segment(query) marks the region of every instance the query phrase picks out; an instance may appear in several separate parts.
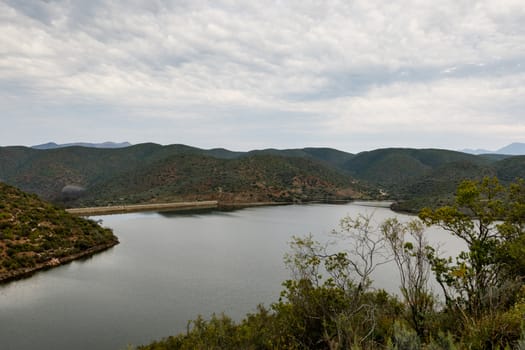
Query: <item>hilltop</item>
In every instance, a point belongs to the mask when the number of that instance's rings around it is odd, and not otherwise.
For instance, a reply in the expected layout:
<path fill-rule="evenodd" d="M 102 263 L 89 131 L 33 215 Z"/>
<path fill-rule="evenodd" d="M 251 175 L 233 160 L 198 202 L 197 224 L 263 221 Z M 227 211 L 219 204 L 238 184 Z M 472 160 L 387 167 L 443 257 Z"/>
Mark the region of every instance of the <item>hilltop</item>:
<path fill-rule="evenodd" d="M 90 148 L 122 148 L 131 146 L 130 142 L 125 142 L 117 143 L 107 141 L 109 142 L 97 143 L 90 143 L 82 142 L 74 143 L 58 144 L 54 142 L 48 142 L 48 143 L 31 146 L 32 148 L 37 149 L 50 149 L 70 147 L 74 146 L 78 146 Z"/>
<path fill-rule="evenodd" d="M 283 201 L 288 202 L 360 198 L 367 195 L 368 189 L 336 166 L 353 157 L 343 152 L 329 149 L 277 150 L 266 150 L 247 152 L 233 152 L 222 149 L 204 150 L 184 145 L 173 145 L 165 146 L 150 143 L 117 149 L 100 149 L 80 147 L 72 147 L 44 150 L 39 150 L 23 147 L 0 147 L 0 178 L 7 182 L 29 192 L 35 193 L 47 200 L 62 203 L 68 206 L 122 204 L 185 200 L 215 200 L 246 203 L 266 201 Z"/>
<path fill-rule="evenodd" d="M 357 179 L 379 187 L 383 193 L 388 193 L 388 197 L 396 201 L 392 209 L 410 212 L 417 212 L 424 207 L 433 207 L 445 205 L 450 203 L 458 185 L 463 179 L 481 179 L 485 177 L 497 177 L 502 183 L 507 184 L 525 176 L 525 156 L 481 155 L 474 155 L 455 151 L 436 149 L 389 148 L 360 153 L 356 155 L 344 165 L 344 169 Z"/>
<path fill-rule="evenodd" d="M 42 150 L 24 147 L 0 147 L 0 179 L 25 191 L 37 194 L 44 199 L 70 207 L 150 203 L 173 201 L 217 200 L 226 203 L 297 202 L 347 200 L 361 198 L 397 200 L 395 210 L 416 211 L 425 206 L 443 205 L 450 201 L 459 182 L 464 179 L 479 179 L 485 176 L 496 176 L 505 184 L 525 175 L 525 156 L 493 155 L 476 155 L 441 149 L 388 148 L 353 154 L 329 148 L 271 149 L 236 152 L 221 148 L 207 150 L 180 144 L 162 146 L 151 142 L 123 148 L 112 149 L 90 148 L 76 146 Z"/>
<path fill-rule="evenodd" d="M 118 243 L 117 239 L 109 229 L 103 228 L 93 221 L 70 215 L 63 210 L 41 200 L 35 195 L 25 193 L 13 187 L 0 182 L 0 283 L 29 274 L 37 270 L 48 268 L 106 249 Z"/>

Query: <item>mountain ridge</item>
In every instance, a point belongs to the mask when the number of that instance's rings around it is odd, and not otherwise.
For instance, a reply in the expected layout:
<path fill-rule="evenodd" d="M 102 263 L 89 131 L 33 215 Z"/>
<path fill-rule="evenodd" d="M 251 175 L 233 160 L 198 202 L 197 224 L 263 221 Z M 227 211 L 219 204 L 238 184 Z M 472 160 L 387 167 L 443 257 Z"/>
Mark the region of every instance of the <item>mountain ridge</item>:
<path fill-rule="evenodd" d="M 285 150 L 266 150 L 250 152 L 234 152 L 223 149 L 206 150 L 186 145 L 176 144 L 164 146 L 152 143 L 146 143 L 118 149 L 99 149 L 74 146 L 66 148 L 40 150 L 24 147 L 0 147 L 0 178 L 11 184 L 55 202 L 61 202 L 69 206 L 80 205 L 99 205 L 115 202 L 129 201 L 133 203 L 167 200 L 219 199 L 230 201 L 301 201 L 347 199 L 362 196 L 358 184 L 347 175 L 341 174 L 336 168 L 335 164 L 349 155 L 343 152 L 329 149 Z"/>
<path fill-rule="evenodd" d="M 99 143 L 76 142 L 72 143 L 58 144 L 54 142 L 50 142 L 42 144 L 31 146 L 31 148 L 43 150 L 60 148 L 73 147 L 77 146 L 81 147 L 92 148 L 123 148 L 131 146 L 132 144 L 128 142 L 119 142 L 121 143 L 116 142 L 106 141 L 107 142 Z"/>
<path fill-rule="evenodd" d="M 500 148 L 494 151 L 483 149 L 464 149 L 459 152 L 461 152 L 473 154 L 478 155 L 486 154 L 503 155 L 525 155 L 525 143 L 515 142 Z"/>
<path fill-rule="evenodd" d="M 17 146 L 0 148 L 0 180 L 65 206 L 152 203 L 163 201 L 214 200 L 229 202 L 265 202 L 270 201 L 291 202 L 345 200 L 358 198 L 391 199 L 404 203 L 402 210 L 416 211 L 420 207 L 449 200 L 458 183 L 464 179 L 478 179 L 484 176 L 496 176 L 505 183 L 525 175 L 525 156 L 493 155 L 474 155 L 456 151 L 440 149 L 387 148 L 353 154 L 326 147 L 310 147 L 291 149 L 267 149 L 238 152 L 222 148 L 204 149 L 181 144 L 164 145 L 145 143 L 116 149 L 89 148 L 76 146 L 44 150 Z"/>

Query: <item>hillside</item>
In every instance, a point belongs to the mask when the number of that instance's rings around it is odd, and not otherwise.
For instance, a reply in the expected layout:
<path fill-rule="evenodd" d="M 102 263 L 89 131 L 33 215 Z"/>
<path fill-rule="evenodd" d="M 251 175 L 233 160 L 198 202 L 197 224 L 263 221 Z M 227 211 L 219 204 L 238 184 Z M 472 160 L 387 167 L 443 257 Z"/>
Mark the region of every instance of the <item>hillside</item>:
<path fill-rule="evenodd" d="M 525 176 L 525 157 L 521 156 L 516 157 L 495 155 L 473 155 L 454 151 L 434 149 L 411 149 L 389 148 L 360 153 L 347 162 L 344 167 L 352 176 L 373 186 L 378 186 L 387 192 L 391 198 L 397 201 L 393 208 L 397 210 L 416 212 L 426 206 L 433 207 L 450 203 L 457 185 L 464 179 L 480 179 L 486 176 L 496 176 L 504 183 L 508 183 L 518 178 Z"/>
<path fill-rule="evenodd" d="M 69 206 L 88 205 L 104 205 L 114 203 L 133 203 L 181 200 L 215 199 L 227 202 L 298 201 L 346 199 L 363 197 L 369 190 L 335 167 L 353 156 L 347 153 L 330 149 L 278 150 L 267 150 L 247 152 L 233 152 L 223 149 L 204 150 L 184 145 L 163 146 L 149 143 L 118 149 L 101 149 L 73 147 L 45 150 L 38 150 L 21 147 L 10 147 L 0 148 L 0 178 L 9 183 L 51 201 L 63 203 Z"/>
<path fill-rule="evenodd" d="M 364 187 L 353 182 L 351 178 L 312 160 L 268 155 L 255 155 L 234 159 L 219 159 L 203 155 L 187 154 L 176 154 L 142 168 L 116 176 L 106 181 L 96 183 L 76 202 L 82 205 L 100 205 L 107 202 L 132 203 L 189 200 L 218 200 L 225 203 L 289 202 L 320 200 L 327 201 L 362 197 Z"/>
<path fill-rule="evenodd" d="M 47 200 L 56 201 L 61 199 L 63 188 L 73 185 L 85 188 L 96 182 L 102 182 L 118 174 L 122 174 L 141 167 L 147 167 L 149 164 L 164 158 L 171 154 L 198 152 L 189 146 L 175 145 L 165 147 L 154 144 L 143 144 L 126 148 L 114 149 L 100 149 L 80 147 L 71 147 L 46 150 L 39 150 L 22 147 L 8 147 L 0 148 L 0 179 L 25 191 L 37 194 Z"/>
<path fill-rule="evenodd" d="M 525 178 L 525 156 L 516 156 L 512 157 L 506 158 L 495 164 L 497 177 L 501 179 L 503 182 L 508 183 L 514 181 L 518 178 Z"/>
<path fill-rule="evenodd" d="M 362 179 L 384 186 L 400 185 L 412 180 L 428 175 L 434 170 L 445 164 L 467 162 L 474 164 L 488 164 L 491 162 L 484 158 L 459 152 L 436 149 L 415 149 L 389 148 L 360 153 L 345 163 L 343 167 L 356 177 Z"/>
<path fill-rule="evenodd" d="M 0 183 L 0 282 L 23 276 L 34 271 L 58 265 L 76 258 L 92 254 L 98 251 L 106 249 L 118 243 L 117 239 L 110 230 L 101 227 L 93 221 L 73 216 L 39 199 L 34 195 L 27 194 L 13 187 Z"/>
<path fill-rule="evenodd" d="M 424 207 L 435 207 L 451 204 L 456 188 L 462 180 L 469 179 L 480 179 L 487 176 L 491 177 L 496 175 L 496 171 L 493 166 L 489 166 L 469 161 L 458 161 L 444 164 L 434 169 L 425 175 L 404 184 L 400 184 L 397 188 L 397 202 L 393 207 L 393 209 L 415 213 Z"/>
<path fill-rule="evenodd" d="M 523 156 L 473 155 L 449 150 L 392 148 L 352 154 L 328 148 L 272 149 L 237 152 L 219 148 L 208 150 L 178 144 L 165 146 L 148 143 L 117 149 L 103 149 L 74 147 L 40 150 L 23 147 L 0 147 L 0 179 L 45 199 L 68 206 L 86 206 L 196 200 L 217 200 L 228 203 L 246 203 L 275 201 L 292 202 L 361 198 L 386 198 L 399 201 L 398 210 L 416 211 L 424 206 L 443 204 L 449 201 L 458 183 L 465 178 L 475 179 L 485 176 L 497 176 L 504 183 L 525 175 L 525 162 Z"/>
<path fill-rule="evenodd" d="M 316 148 L 308 147 L 310 148 L 294 149 L 286 149 L 282 150 L 274 149 L 254 150 L 246 153 L 245 156 L 256 155 L 270 155 L 286 157 L 303 158 L 315 160 L 320 162 L 328 166 L 334 167 L 340 170 L 344 170 L 344 165 L 349 161 L 354 158 L 354 155 L 349 153 L 330 148 Z"/>

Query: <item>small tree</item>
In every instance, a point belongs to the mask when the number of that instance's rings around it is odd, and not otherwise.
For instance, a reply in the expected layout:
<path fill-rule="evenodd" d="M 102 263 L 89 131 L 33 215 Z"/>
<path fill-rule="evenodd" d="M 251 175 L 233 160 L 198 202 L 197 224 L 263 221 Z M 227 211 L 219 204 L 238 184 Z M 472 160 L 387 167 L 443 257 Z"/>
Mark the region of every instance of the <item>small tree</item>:
<path fill-rule="evenodd" d="M 427 318 L 433 311 L 433 297 L 429 288 L 428 283 L 430 272 L 430 263 L 428 257 L 430 247 L 424 235 L 424 228 L 423 223 L 419 220 L 413 220 L 407 223 L 400 223 L 396 218 L 386 219 L 381 228 L 383 233 L 388 243 L 395 262 L 398 268 L 400 279 L 400 289 L 409 310 L 409 320 L 414 329 L 419 337 L 423 339 L 426 335 Z"/>
<path fill-rule="evenodd" d="M 371 275 L 378 266 L 385 264 L 391 261 L 391 255 L 388 251 L 387 246 L 387 240 L 381 233 L 380 227 L 373 224 L 373 216 L 360 214 L 355 218 L 347 216 L 340 220 L 340 229 L 332 231 L 332 235 L 338 239 L 340 243 L 345 243 L 346 248 L 340 253 L 348 265 L 347 269 L 356 281 L 360 290 L 367 290 L 371 284 Z"/>
<path fill-rule="evenodd" d="M 332 245 L 323 245 L 313 239 L 311 235 L 302 238 L 294 237 L 291 244 L 292 252 L 285 257 L 285 262 L 291 270 L 294 278 L 285 282 L 281 302 L 273 306 L 282 315 L 286 315 L 286 322 L 297 334 L 295 338 L 304 348 L 348 348 L 361 344 L 367 340 L 375 330 L 377 323 L 376 318 L 378 303 L 372 301 L 373 297 L 367 293 L 371 284 L 371 274 L 378 265 L 388 262 L 385 240 L 377 227 L 372 224 L 370 216 L 361 215 L 356 218 L 344 217 L 340 223 L 340 229 L 331 233 L 338 238 L 338 248 L 344 244 L 344 248 L 333 253 L 329 249 Z M 319 339 L 324 339 L 324 345 L 318 343 Z"/>
<path fill-rule="evenodd" d="M 504 239 L 498 255 L 498 261 L 505 267 L 505 271 L 507 275 L 507 279 L 513 279 L 518 278 L 522 281 L 525 277 L 525 181 L 519 180 L 509 186 L 507 199 L 505 207 L 504 221 L 498 227 L 499 231 Z"/>
<path fill-rule="evenodd" d="M 443 207 L 433 210 L 427 208 L 422 210 L 419 216 L 428 225 L 438 225 L 466 243 L 468 250 L 460 253 L 455 260 L 441 258 L 431 251 L 429 255 L 432 267 L 437 279 L 443 290 L 448 306 L 463 315 L 466 321 L 474 321 L 483 315 L 508 306 L 510 300 L 521 283 L 515 274 L 511 274 L 508 264 L 502 256 L 507 255 L 510 246 L 523 249 L 523 227 L 524 220 L 523 182 L 519 182 L 507 189 L 502 186 L 496 178 L 486 178 L 481 181 L 466 180 L 458 186 L 454 205 Z M 503 225 L 499 220 L 504 220 Z"/>

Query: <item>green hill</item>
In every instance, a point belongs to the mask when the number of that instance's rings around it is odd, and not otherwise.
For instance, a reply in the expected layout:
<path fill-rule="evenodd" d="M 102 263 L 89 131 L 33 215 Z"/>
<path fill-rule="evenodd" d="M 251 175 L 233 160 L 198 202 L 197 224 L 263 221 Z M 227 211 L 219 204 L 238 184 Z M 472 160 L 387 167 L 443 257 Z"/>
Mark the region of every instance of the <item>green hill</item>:
<path fill-rule="evenodd" d="M 254 155 L 233 159 L 219 159 L 204 155 L 186 154 L 177 154 L 154 163 L 98 183 L 87 190 L 84 196 L 77 201 L 79 205 L 101 205 L 108 202 L 129 203 L 188 200 L 207 200 L 212 199 L 227 203 L 246 203 L 276 201 L 284 202 L 322 200 L 326 201 L 361 197 L 363 189 L 350 178 L 313 160 L 301 158 L 294 158 L 270 155 Z"/>
<path fill-rule="evenodd" d="M 228 202 L 299 201 L 347 199 L 361 196 L 368 190 L 336 167 L 352 156 L 347 153 L 330 149 L 278 150 L 268 150 L 248 152 L 233 152 L 222 149 L 205 150 L 183 145 L 163 146 L 149 143 L 118 149 L 99 149 L 80 147 L 71 147 L 47 150 L 37 150 L 19 147 L 0 148 L 0 178 L 7 182 L 29 192 L 35 193 L 45 199 L 71 206 L 86 205 L 104 205 L 114 203 L 133 203 L 181 200 L 216 199 Z"/>
<path fill-rule="evenodd" d="M 525 178 L 525 156 L 512 156 L 504 159 L 496 163 L 495 166 L 498 178 L 506 183 L 512 182 L 519 178 Z"/>
<path fill-rule="evenodd" d="M 404 184 L 399 185 L 397 189 L 397 202 L 393 208 L 397 210 L 412 212 L 417 212 L 424 207 L 436 207 L 450 204 L 452 202 L 455 190 L 461 181 L 467 179 L 476 179 L 480 180 L 484 177 L 491 177 L 497 175 L 494 167 L 468 161 L 460 161 L 454 162 L 446 163 L 434 169 L 427 174 Z"/>
<path fill-rule="evenodd" d="M 432 171 L 445 164 L 465 162 L 469 162 L 475 164 L 489 164 L 490 160 L 476 156 L 454 151 L 435 149 L 417 149 L 389 148 L 360 153 L 345 163 L 343 167 L 356 177 L 371 182 L 385 186 L 399 185 L 430 174 Z"/>
<path fill-rule="evenodd" d="M 273 149 L 256 150 L 245 153 L 245 156 L 256 155 L 270 155 L 286 157 L 303 158 L 315 160 L 322 162 L 325 165 L 336 168 L 340 170 L 344 170 L 344 164 L 353 158 L 355 156 L 349 153 L 330 148 L 313 148 L 294 149 L 287 149 L 283 150 Z"/>
<path fill-rule="evenodd" d="M 485 176 L 498 176 L 504 183 L 525 175 L 525 156 L 507 156 L 473 155 L 449 150 L 392 148 L 363 152 L 356 155 L 328 148 L 270 149 L 236 152 L 220 148 L 206 150 L 184 145 L 162 145 L 147 143 L 118 149 L 102 149 L 75 147 L 46 150 L 38 150 L 22 147 L 0 147 L 0 179 L 29 192 L 35 193 L 45 199 L 71 206 L 119 204 L 181 200 L 194 200 L 215 199 L 226 202 L 302 201 L 359 198 L 388 198 L 402 202 L 398 209 L 416 211 L 423 206 L 445 204 L 451 197 L 458 183 L 465 178 L 475 179 Z"/>
<path fill-rule="evenodd" d="M 65 186 L 74 185 L 86 188 L 96 183 L 101 183 L 118 175 L 134 171 L 138 168 L 146 167 L 153 163 L 175 154 L 198 154 L 203 151 L 189 146 L 179 145 L 164 146 L 148 143 L 119 149 L 100 149 L 81 147 L 70 147 L 46 150 L 38 150 L 21 147 L 8 147 L 0 148 L 0 176 L 5 182 L 16 186 L 26 191 L 37 194 L 45 199 L 54 201 L 59 200 Z"/>
<path fill-rule="evenodd" d="M 448 204 L 452 198 L 455 189 L 460 182 L 465 179 L 480 179 L 486 176 L 497 176 L 502 182 L 507 183 L 525 176 L 525 156 L 512 157 L 508 156 L 474 155 L 454 151 L 435 149 L 413 149 L 391 148 L 359 153 L 342 166 L 354 177 L 373 186 L 378 186 L 387 192 L 390 198 L 397 201 L 393 209 L 415 212 L 426 206 L 433 207 Z"/>
<path fill-rule="evenodd" d="M 117 239 L 110 230 L 101 227 L 93 221 L 73 216 L 61 209 L 41 200 L 37 196 L 28 194 L 0 182 L 0 282 L 23 276 L 36 270 L 51 267 L 110 247 L 118 243 Z"/>

